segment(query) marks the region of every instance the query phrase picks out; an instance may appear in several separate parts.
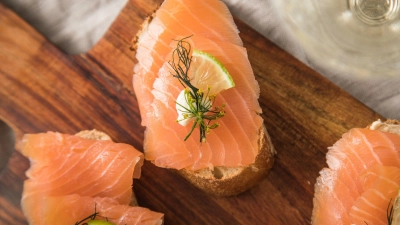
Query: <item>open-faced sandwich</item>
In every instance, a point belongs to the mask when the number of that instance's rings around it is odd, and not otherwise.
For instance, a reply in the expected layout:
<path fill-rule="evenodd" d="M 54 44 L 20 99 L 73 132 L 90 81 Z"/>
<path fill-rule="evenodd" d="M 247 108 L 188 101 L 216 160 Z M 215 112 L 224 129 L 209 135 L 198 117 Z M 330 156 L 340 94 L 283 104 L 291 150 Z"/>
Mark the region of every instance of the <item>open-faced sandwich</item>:
<path fill-rule="evenodd" d="M 331 224 L 338 225 L 346 225 L 350 224 L 361 225 L 390 225 L 399 224 L 400 218 L 400 204 L 399 200 L 395 201 L 399 193 L 400 185 L 400 122 L 393 120 L 389 120 L 385 122 L 378 120 L 373 123 L 367 128 L 353 128 L 343 135 L 329 150 L 326 157 L 329 168 L 322 169 L 315 185 L 314 203 L 314 207 L 312 215 L 312 224 L 317 225 L 327 225 Z"/>
<path fill-rule="evenodd" d="M 159 213 L 137 206 L 132 187 L 132 179 L 140 177 L 143 160 L 143 154 L 130 145 L 119 143 L 115 143 L 104 133 L 92 129 L 92 131 L 83 131 L 75 135 L 71 135 L 52 132 L 33 134 L 26 134 L 21 142 L 19 150 L 24 156 L 28 157 L 31 163 L 30 167 L 26 174 L 28 178 L 24 183 L 21 203 L 23 212 L 30 225 L 56 224 L 61 225 L 99 224 L 106 225 L 147 224 L 161 225 L 163 221 L 163 214 Z"/>
<path fill-rule="evenodd" d="M 157 166 L 176 170 L 193 184 L 206 192 L 218 195 L 235 195 L 248 189 L 264 178 L 273 165 L 275 152 L 267 131 L 263 124 L 262 110 L 258 102 L 260 91 L 237 28 L 229 11 L 221 0 L 166 0 L 153 14 L 148 17 L 133 40 L 132 47 L 136 55 L 137 63 L 134 68 L 133 85 L 139 105 L 143 126 L 146 126 L 144 144 L 145 159 L 149 160 Z"/>

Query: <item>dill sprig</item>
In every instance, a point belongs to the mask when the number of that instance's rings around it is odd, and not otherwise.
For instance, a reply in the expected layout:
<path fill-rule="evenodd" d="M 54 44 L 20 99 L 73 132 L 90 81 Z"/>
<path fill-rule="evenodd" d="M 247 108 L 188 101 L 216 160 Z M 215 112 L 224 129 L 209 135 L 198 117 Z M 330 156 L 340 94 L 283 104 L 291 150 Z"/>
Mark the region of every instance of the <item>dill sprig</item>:
<path fill-rule="evenodd" d="M 390 199 L 387 209 L 387 217 L 388 225 L 392 225 L 393 220 L 393 216 L 394 210 L 393 208 L 394 206 L 392 203 L 391 205 L 392 199 Z"/>
<path fill-rule="evenodd" d="M 96 203 L 95 206 L 95 212 L 87 217 L 78 222 L 75 223 L 75 225 L 79 225 L 87 220 L 94 220 L 99 213 L 100 212 L 96 212 Z"/>
<path fill-rule="evenodd" d="M 75 223 L 75 225 L 94 225 L 98 224 L 107 225 L 115 225 L 112 223 L 110 221 L 109 223 L 107 218 L 106 217 L 104 222 L 104 220 L 95 220 L 99 213 L 100 212 L 96 212 L 96 205 L 95 203 L 95 208 L 94 213 L 85 218 L 80 221 Z M 90 221 L 87 221 L 88 220 Z M 86 221 L 88 222 L 85 222 Z"/>
<path fill-rule="evenodd" d="M 210 87 L 205 90 L 201 90 L 192 85 L 190 77 L 188 75 L 192 59 L 190 54 L 192 49 L 190 43 L 185 40 L 192 36 L 189 36 L 177 41 L 177 45 L 172 54 L 172 61 L 168 62 L 174 72 L 172 76 L 178 79 L 184 88 L 184 95 L 187 106 L 181 104 L 177 102 L 175 103 L 181 106 L 181 111 L 184 117 L 184 120 L 192 118 L 194 119 L 194 121 L 190 131 L 184 139 L 186 141 L 193 132 L 196 127 L 199 127 L 200 131 L 200 143 L 206 142 L 206 136 L 210 130 L 219 127 L 219 122 L 212 123 L 212 121 L 222 117 L 225 115 L 224 109 L 225 105 L 224 103 L 221 107 L 213 107 L 215 101 L 216 95 L 209 95 L 210 91 Z"/>

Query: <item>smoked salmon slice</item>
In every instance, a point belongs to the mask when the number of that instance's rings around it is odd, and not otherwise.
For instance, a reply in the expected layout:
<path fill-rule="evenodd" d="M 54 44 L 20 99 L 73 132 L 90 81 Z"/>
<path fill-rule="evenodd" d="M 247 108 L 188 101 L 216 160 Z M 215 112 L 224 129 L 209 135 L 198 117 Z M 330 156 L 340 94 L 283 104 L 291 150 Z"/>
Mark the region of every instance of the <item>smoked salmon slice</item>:
<path fill-rule="evenodd" d="M 326 225 L 333 224 L 337 225 L 344 224 L 387 224 L 387 210 L 389 203 L 397 195 L 400 184 L 400 135 L 376 130 L 354 128 L 343 135 L 341 139 L 334 144 L 329 150 L 327 154 L 327 161 L 329 168 L 325 168 L 321 171 L 319 176 L 315 185 L 314 204 L 314 208 L 312 214 L 312 224 L 322 224 Z"/>
<path fill-rule="evenodd" d="M 387 225 L 388 223 L 387 219 L 388 199 L 393 202 L 398 193 L 398 190 L 400 186 L 400 167 L 384 166 L 377 164 L 363 172 L 360 176 L 364 191 L 355 201 L 349 213 L 354 224 L 368 224 Z"/>
<path fill-rule="evenodd" d="M 166 62 L 161 68 L 155 81 L 152 92 L 154 97 L 153 104 L 157 109 L 154 118 L 147 123 L 144 146 L 146 159 L 154 162 L 159 167 L 171 167 L 177 169 L 188 168 L 194 170 L 216 166 L 244 166 L 254 163 L 258 148 L 258 132 L 263 122 L 260 114 L 262 110 L 258 104 L 259 88 L 252 74 L 252 70 L 247 58 L 246 52 L 243 47 L 226 42 L 213 41 L 206 38 L 193 36 L 188 40 L 194 48 L 210 53 L 219 59 L 225 66 L 237 84 L 235 88 L 229 89 L 220 93 L 216 99 L 215 105 L 226 104 L 226 115 L 218 122 L 222 125 L 207 136 L 207 142 L 200 144 L 196 137 L 183 142 L 183 138 L 189 132 L 190 126 L 183 127 L 175 121 L 176 116 L 175 101 L 182 88 L 178 80 L 172 76 Z M 198 129 L 192 136 L 198 137 Z M 170 146 L 166 143 L 175 143 Z"/>
<path fill-rule="evenodd" d="M 200 1 L 188 0 L 165 0 L 152 17 L 149 24 L 143 28 L 135 42 L 136 58 L 138 61 L 134 68 L 133 86 L 138 100 L 143 126 L 147 126 L 148 117 L 152 117 L 154 113 L 154 107 L 152 103 L 154 97 L 151 93 L 152 87 L 158 72 L 166 60 L 166 56 L 171 52 L 170 42 L 180 36 L 190 36 L 190 35 L 208 38 L 212 40 L 217 40 L 224 41 L 241 46 L 243 45 L 241 40 L 238 34 L 239 32 L 227 7 L 222 1 L 216 0 L 204 0 Z"/>
<path fill-rule="evenodd" d="M 47 222 L 48 217 L 52 215 L 52 207 L 48 207 L 52 198 L 63 198 L 67 196 L 86 197 L 86 201 L 103 202 L 102 198 L 112 199 L 112 205 L 117 207 L 128 206 L 132 199 L 133 194 L 132 187 L 132 182 L 133 178 L 139 178 L 143 161 L 143 154 L 131 146 L 123 143 L 115 143 L 110 140 L 92 140 L 73 135 L 63 134 L 55 132 L 46 132 L 48 133 L 30 134 L 24 135 L 20 145 L 20 152 L 30 160 L 30 168 L 25 172 L 28 179 L 24 182 L 24 186 L 21 203 L 22 209 L 30 224 L 61 224 L 61 221 L 54 223 Z M 75 222 L 83 218 L 78 217 L 66 210 L 65 215 L 71 217 Z M 93 206 L 86 208 L 82 206 L 75 206 L 85 212 L 88 210 L 94 210 Z M 109 206 L 97 204 L 98 209 Z M 63 203 L 68 204 L 64 198 Z M 73 201 L 69 204 L 76 204 Z"/>
<path fill-rule="evenodd" d="M 45 197 L 43 201 L 43 210 L 46 217 L 35 217 L 31 224 L 44 224 L 71 225 L 75 224 L 96 213 L 98 213 L 94 219 L 99 220 L 106 220 L 116 225 L 132 225 L 136 224 L 151 225 L 161 225 L 162 223 L 163 214 L 155 212 L 143 207 L 134 207 L 127 205 L 120 205 L 115 199 L 104 197 L 106 198 L 81 196 L 74 194 L 70 195 L 62 196 L 53 196 Z M 87 222 L 90 220 L 88 219 L 83 222 Z"/>
<path fill-rule="evenodd" d="M 259 147 L 259 131 L 263 124 L 263 120 L 261 116 L 262 110 L 258 102 L 260 91 L 248 58 L 246 50 L 241 41 L 231 15 L 226 7 L 221 1 L 215 0 L 198 1 L 188 0 L 166 0 L 153 16 L 151 21 L 141 32 L 136 44 L 136 57 L 138 61 L 134 68 L 133 85 L 138 101 L 142 119 L 142 125 L 146 126 L 144 145 L 145 159 L 149 160 L 159 167 L 181 169 L 197 170 L 217 166 L 226 166 L 230 167 L 247 166 L 255 162 Z M 176 48 L 177 42 L 183 38 L 190 43 L 191 48 L 203 51 L 212 55 L 225 67 L 235 82 L 236 86 L 218 94 L 215 101 L 215 106 L 225 104 L 225 116 L 218 120 L 220 126 L 216 130 L 211 130 L 205 143 L 199 143 L 199 132 L 196 128 L 187 141 L 183 140 L 190 131 L 191 126 L 182 126 L 175 121 L 177 117 L 176 100 L 183 88 L 178 79 L 172 76 L 169 64 L 172 52 Z M 209 16 L 207 10 L 211 10 Z"/>

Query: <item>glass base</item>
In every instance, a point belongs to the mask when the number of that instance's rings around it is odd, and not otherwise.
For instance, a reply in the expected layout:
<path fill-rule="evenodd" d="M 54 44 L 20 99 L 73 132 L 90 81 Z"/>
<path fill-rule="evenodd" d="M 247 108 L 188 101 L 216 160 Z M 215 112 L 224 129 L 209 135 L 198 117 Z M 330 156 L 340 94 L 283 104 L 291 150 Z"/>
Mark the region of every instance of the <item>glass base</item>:
<path fill-rule="evenodd" d="M 366 24 L 371 25 L 380 25 L 385 23 L 391 21 L 396 18 L 399 10 L 398 0 L 348 0 L 349 8 L 360 20 Z"/>

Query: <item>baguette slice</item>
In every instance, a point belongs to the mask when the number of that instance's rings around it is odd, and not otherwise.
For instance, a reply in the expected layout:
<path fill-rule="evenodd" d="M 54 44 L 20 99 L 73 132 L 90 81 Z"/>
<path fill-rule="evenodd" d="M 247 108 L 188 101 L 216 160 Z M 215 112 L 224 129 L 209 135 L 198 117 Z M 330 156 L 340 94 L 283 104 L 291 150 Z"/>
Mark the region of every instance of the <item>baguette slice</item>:
<path fill-rule="evenodd" d="M 254 163 L 248 166 L 232 167 L 214 167 L 214 169 L 203 169 L 196 171 L 187 170 L 187 169 L 178 170 L 178 173 L 186 179 L 192 184 L 207 193 L 219 196 L 231 196 L 239 194 L 251 188 L 260 182 L 268 174 L 274 163 L 274 156 L 276 152 L 273 146 L 265 126 L 262 126 L 259 131 L 259 152 Z"/>
<path fill-rule="evenodd" d="M 367 128 L 373 130 L 377 130 L 385 132 L 393 133 L 398 134 L 400 135 L 400 121 L 392 119 L 389 119 L 384 122 L 383 123 L 380 119 L 376 121 L 367 126 Z"/>

